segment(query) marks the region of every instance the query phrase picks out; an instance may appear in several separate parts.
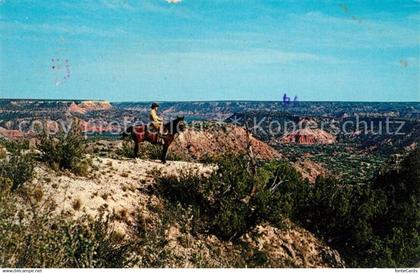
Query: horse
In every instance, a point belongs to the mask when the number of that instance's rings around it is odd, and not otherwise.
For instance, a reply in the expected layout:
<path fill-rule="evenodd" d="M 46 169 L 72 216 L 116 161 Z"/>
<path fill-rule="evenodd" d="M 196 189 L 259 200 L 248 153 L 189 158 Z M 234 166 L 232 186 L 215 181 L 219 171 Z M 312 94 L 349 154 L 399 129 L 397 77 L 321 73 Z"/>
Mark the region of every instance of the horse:
<path fill-rule="evenodd" d="M 142 142 L 147 141 L 155 145 L 162 145 L 161 162 L 165 165 L 169 147 L 174 140 L 176 135 L 180 132 L 184 131 L 186 126 L 185 127 L 184 117 L 177 117 L 176 119 L 172 120 L 164 125 L 164 130 L 168 133 L 163 136 L 159 136 L 157 132 L 150 130 L 151 124 L 147 125 L 139 125 L 129 126 L 122 134 L 123 139 L 129 136 L 131 137 L 135 144 L 134 147 L 134 153 L 135 157 L 138 157 L 139 149 L 139 144 Z"/>

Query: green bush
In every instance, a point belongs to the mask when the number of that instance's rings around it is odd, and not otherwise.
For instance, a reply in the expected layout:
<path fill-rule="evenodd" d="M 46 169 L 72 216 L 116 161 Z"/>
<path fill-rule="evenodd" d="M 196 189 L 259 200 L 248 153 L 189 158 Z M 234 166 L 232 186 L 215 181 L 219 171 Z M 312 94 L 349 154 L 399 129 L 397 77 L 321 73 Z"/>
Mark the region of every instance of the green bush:
<path fill-rule="evenodd" d="M 9 158 L 0 159 L 0 177 L 9 179 L 12 183 L 12 189 L 13 191 L 17 189 L 26 182 L 32 179 L 33 176 L 34 164 L 33 156 L 29 153 L 23 154 L 20 148 L 13 151 Z"/>
<path fill-rule="evenodd" d="M 162 146 L 160 145 L 156 145 L 146 142 L 144 142 L 140 144 L 139 153 L 140 158 L 144 159 L 159 160 L 161 157 L 162 150 Z M 125 141 L 124 141 L 121 148 L 117 151 L 117 154 L 124 157 L 129 158 L 135 158 L 134 149 L 134 145 L 130 140 L 129 142 Z M 168 152 L 167 159 L 173 161 L 178 161 L 183 159 L 182 157 L 172 152 Z"/>
<path fill-rule="evenodd" d="M 418 231 L 420 230 L 420 159 L 419 148 L 406 158 L 398 169 L 388 171 L 371 181 L 358 185 L 350 185 L 339 182 L 333 179 L 319 179 L 313 187 L 309 185 L 299 193 L 296 190 L 291 218 L 322 238 L 341 253 L 351 266 L 358 267 L 408 267 L 413 266 L 417 263 L 420 252 L 420 239 Z"/>
<path fill-rule="evenodd" d="M 4 147 L 7 151 L 13 154 L 15 154 L 19 151 L 23 150 L 27 150 L 30 149 L 29 145 L 29 141 L 26 139 L 21 140 L 17 141 L 13 141 L 2 139 L 0 139 L 0 147 Z"/>
<path fill-rule="evenodd" d="M 128 158 L 135 158 L 134 149 L 133 145 L 131 141 L 123 141 L 122 146 L 117 152 L 118 155 Z"/>
<path fill-rule="evenodd" d="M 162 151 L 162 146 L 158 145 L 154 145 L 147 142 L 145 142 L 141 144 L 140 149 L 140 156 L 144 159 L 150 159 L 155 160 L 160 159 Z"/>
<path fill-rule="evenodd" d="M 8 186 L 9 182 L 0 178 L 0 267 L 48 268 L 77 267 L 126 267 L 130 262 L 132 242 L 121 241 L 112 231 L 108 231 L 108 222 L 87 218 L 76 222 L 68 219 L 52 218 L 45 214 L 41 215 L 29 215 L 17 209 L 15 196 L 11 192 Z"/>
<path fill-rule="evenodd" d="M 135 251 L 139 258 L 136 262 L 136 265 L 142 268 L 155 268 L 159 267 L 161 268 L 170 266 L 176 263 L 176 257 L 168 247 L 169 242 L 167 239 L 166 232 L 173 220 L 173 214 L 180 213 L 177 211 L 164 210 L 166 211 L 160 211 L 161 215 L 161 219 L 152 227 L 148 226 L 147 222 L 142 216 L 141 212 L 137 214 L 136 236 L 137 234 L 136 243 L 134 246 Z"/>
<path fill-rule="evenodd" d="M 132 248 L 132 242 L 121 241 L 120 236 L 112 231 L 108 231 L 109 220 L 103 222 L 100 216 L 97 220 L 88 219 L 81 223 L 72 223 L 63 227 L 62 227 L 66 234 L 64 244 L 65 252 L 65 256 L 72 258 L 66 263 L 65 267 L 92 268 L 105 267 L 120 268 L 124 267 L 133 261 L 130 260 Z"/>
<path fill-rule="evenodd" d="M 45 130 L 40 134 L 38 148 L 41 152 L 41 159 L 49 164 L 54 170 L 70 170 L 77 174 L 86 175 L 88 172 L 91 161 L 85 157 L 86 141 L 81 134 L 78 123 L 74 121 L 68 133 L 61 130 L 55 135 L 51 135 Z"/>
<path fill-rule="evenodd" d="M 392 267 L 411 266 L 418 265 L 420 254 L 420 237 L 419 233 L 420 229 L 420 148 L 417 148 L 406 157 L 398 168 L 386 172 L 378 176 L 373 182 L 371 188 L 375 192 L 374 197 L 376 202 L 380 204 L 382 209 L 372 220 L 372 228 L 375 235 L 382 238 L 384 246 L 385 252 L 391 253 L 390 260 L 384 265 Z"/>
<path fill-rule="evenodd" d="M 209 177 L 199 177 L 195 174 L 186 174 L 180 178 L 162 178 L 158 181 L 161 195 L 172 204 L 180 204 L 185 207 L 191 207 L 195 215 L 195 229 L 204 232 L 210 232 L 226 240 L 238 238 L 251 228 L 263 221 L 269 221 L 278 226 L 282 226 L 284 212 L 289 200 L 277 192 L 277 188 L 272 188 L 273 183 L 282 183 L 295 179 L 300 183 L 300 178 L 293 169 L 282 163 L 272 163 L 268 166 L 264 166 L 257 169 L 257 173 L 253 174 L 249 169 L 249 163 L 245 156 L 231 156 L 223 157 L 217 164 L 219 168 Z M 271 169 L 279 169 L 284 171 L 284 181 L 279 181 L 283 178 L 274 177 L 275 173 L 271 172 Z"/>
<path fill-rule="evenodd" d="M 0 143 L 0 160 L 6 158 L 7 154 L 6 150 L 7 151 L 5 147 L 3 147 Z"/>
<path fill-rule="evenodd" d="M 350 266 L 357 267 L 410 267 L 417 264 L 420 253 L 420 166 L 420 149 L 416 149 L 398 167 L 387 171 L 366 183 L 353 185 L 330 178 L 319 178 L 314 185 L 302 181 L 301 177 L 289 165 L 277 162 L 267 163 L 258 167 L 255 174 L 249 171 L 249 164 L 245 157 L 226 156 L 217 162 L 218 168 L 210 177 L 199 177 L 195 174 L 187 174 L 179 178 L 162 178 L 158 180 L 160 193 L 171 205 L 176 204 L 193 211 L 193 232 L 209 232 L 223 239 L 235 239 L 254 226 L 263 221 L 267 221 L 279 227 L 283 226 L 283 220 L 286 216 L 315 234 L 338 251 Z M 251 193 L 253 187 L 256 187 L 255 194 Z"/>

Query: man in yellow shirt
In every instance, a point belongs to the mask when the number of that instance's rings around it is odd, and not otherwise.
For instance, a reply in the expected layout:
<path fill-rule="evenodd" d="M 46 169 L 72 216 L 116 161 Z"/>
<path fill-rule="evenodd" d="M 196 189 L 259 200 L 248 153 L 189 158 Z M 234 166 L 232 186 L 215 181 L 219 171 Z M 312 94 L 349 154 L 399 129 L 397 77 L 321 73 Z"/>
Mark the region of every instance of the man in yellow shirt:
<path fill-rule="evenodd" d="M 157 113 L 159 106 L 157 103 L 152 103 L 151 107 L 150 116 L 149 115 L 151 122 L 152 126 L 158 131 L 160 135 L 165 135 L 164 131 L 163 122 L 162 118 L 159 117 Z"/>

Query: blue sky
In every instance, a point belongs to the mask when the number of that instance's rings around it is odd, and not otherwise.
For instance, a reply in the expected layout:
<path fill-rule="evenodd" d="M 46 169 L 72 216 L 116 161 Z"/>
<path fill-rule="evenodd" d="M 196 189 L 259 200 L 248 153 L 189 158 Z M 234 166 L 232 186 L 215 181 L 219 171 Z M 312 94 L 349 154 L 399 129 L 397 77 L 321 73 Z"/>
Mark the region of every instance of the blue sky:
<path fill-rule="evenodd" d="M 284 93 L 301 100 L 334 101 L 420 101 L 420 1 L 359 0 L 353 1 L 207 0 L 96 0 L 87 1 L 0 0 L 0 98 L 99 99 L 114 101 L 245 100 L 281 100 Z"/>

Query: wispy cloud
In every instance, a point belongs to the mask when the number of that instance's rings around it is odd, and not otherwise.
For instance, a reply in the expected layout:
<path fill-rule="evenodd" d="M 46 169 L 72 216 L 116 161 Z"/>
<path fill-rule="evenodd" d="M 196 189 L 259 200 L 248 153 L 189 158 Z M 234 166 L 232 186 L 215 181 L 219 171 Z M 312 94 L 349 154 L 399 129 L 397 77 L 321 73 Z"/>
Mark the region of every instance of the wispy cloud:
<path fill-rule="evenodd" d="M 346 61 L 331 56 L 307 53 L 305 52 L 290 52 L 286 51 L 258 49 L 259 50 L 205 50 L 190 52 L 178 52 L 174 51 L 170 52 L 150 53 L 145 54 L 141 52 L 127 52 L 123 55 L 110 55 L 106 58 L 100 60 L 100 64 L 93 62 L 81 63 L 82 69 L 93 69 L 100 66 L 107 67 L 114 71 L 132 71 L 136 74 L 138 70 L 147 73 L 148 69 L 153 70 L 155 68 L 162 69 L 162 71 L 172 71 L 174 67 L 196 69 L 199 67 L 207 67 L 210 69 L 233 70 L 244 69 L 258 69 L 265 66 L 283 65 L 315 64 L 318 66 L 325 64 L 342 64 Z M 120 69 L 123 65 L 124 69 Z"/>
<path fill-rule="evenodd" d="M 319 46 L 346 48 L 382 48 L 405 47 L 413 47 L 418 46 L 419 42 L 418 28 L 408 24 L 404 24 L 403 19 L 397 22 L 389 21 L 382 21 L 351 16 L 345 17 L 340 17 L 328 15 L 318 11 L 315 11 L 304 14 L 289 14 L 290 20 L 294 22 L 294 29 L 295 39 L 302 38 L 307 42 Z"/>
<path fill-rule="evenodd" d="M 94 28 L 83 25 L 70 25 L 51 24 L 47 23 L 39 24 L 28 24 L 20 22 L 0 22 L 0 29 L 4 37 L 8 33 L 13 35 L 20 34 L 21 37 L 28 35 L 49 35 L 53 34 L 62 35 L 71 35 L 78 36 L 80 35 L 92 37 L 109 38 L 114 38 L 123 36 L 127 36 L 130 34 L 122 29 L 118 28 L 105 30 L 103 29 Z"/>
<path fill-rule="evenodd" d="M 92 12 L 96 12 L 105 9 L 110 9 L 115 11 L 132 12 L 158 12 L 160 13 L 169 11 L 167 5 L 165 5 L 165 2 L 171 4 L 178 4 L 182 3 L 182 0 L 143 0 L 139 1 L 117 0 L 91 0 L 93 1 L 73 2 L 65 2 L 61 4 L 66 8 L 82 11 Z"/>
<path fill-rule="evenodd" d="M 95 11 L 97 12 L 104 9 L 108 9 L 116 11 L 135 11 L 137 7 L 133 4 L 132 4 L 127 0 L 91 0 L 93 1 L 88 1 L 74 2 L 66 1 L 59 4 L 66 9 L 78 11 L 83 12 L 91 12 Z M 49 7 L 49 4 L 44 7 Z"/>
<path fill-rule="evenodd" d="M 135 7 L 130 4 L 129 4 L 128 0 L 101 0 L 100 3 L 101 4 L 108 8 L 116 10 L 116 9 L 131 10 L 135 10 Z"/>

